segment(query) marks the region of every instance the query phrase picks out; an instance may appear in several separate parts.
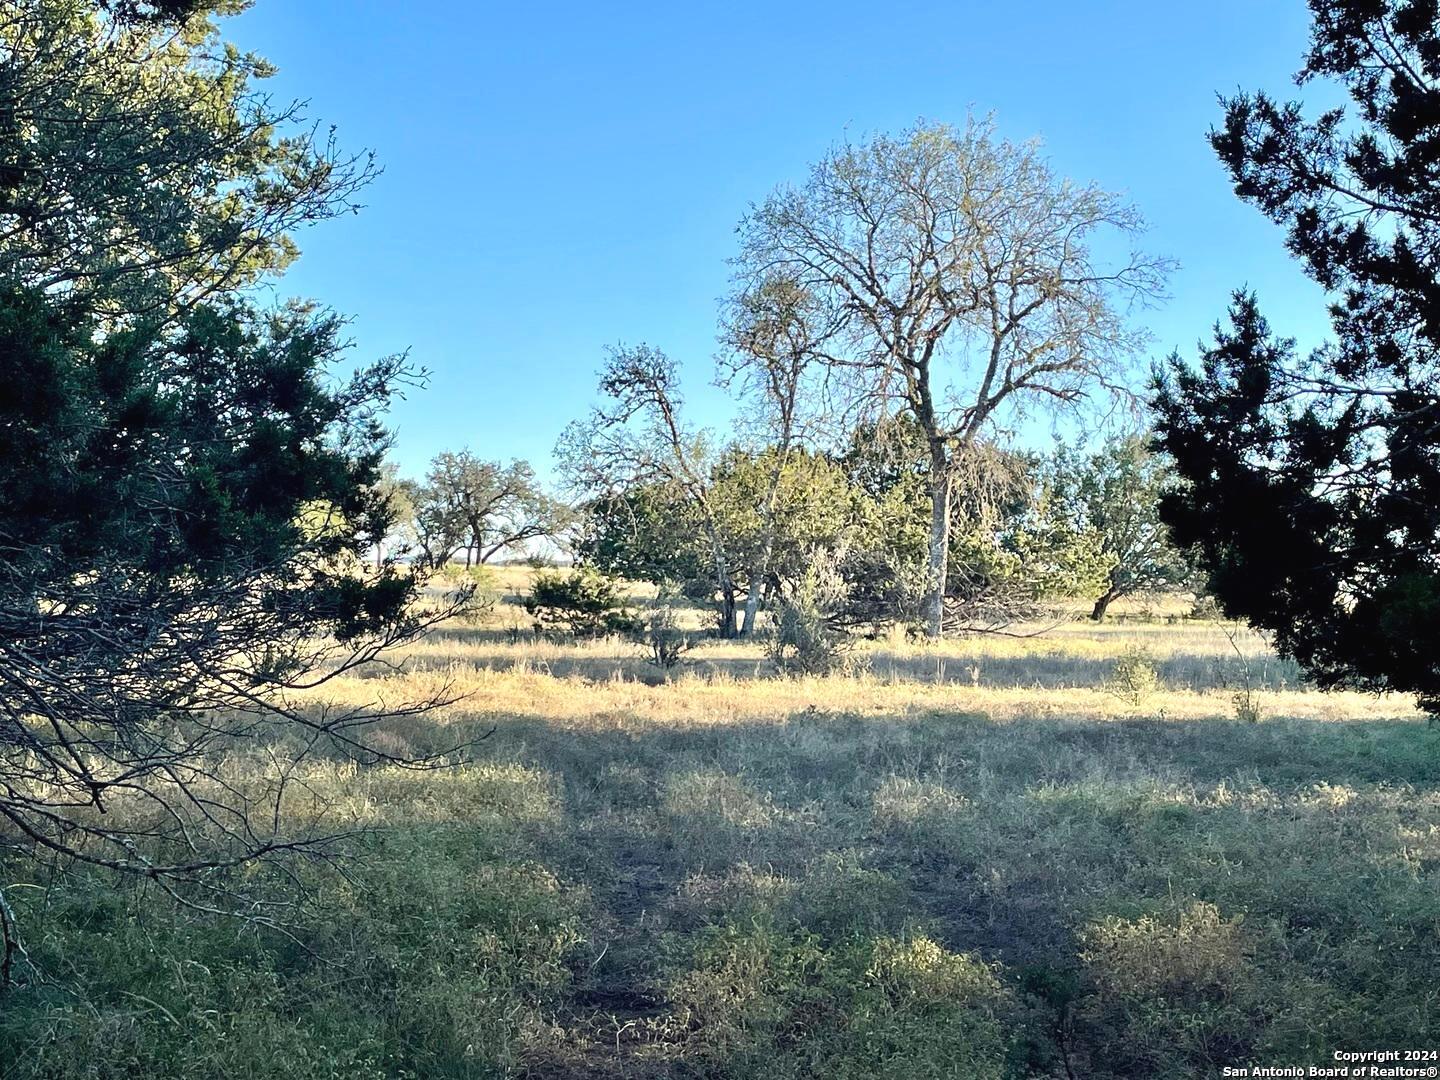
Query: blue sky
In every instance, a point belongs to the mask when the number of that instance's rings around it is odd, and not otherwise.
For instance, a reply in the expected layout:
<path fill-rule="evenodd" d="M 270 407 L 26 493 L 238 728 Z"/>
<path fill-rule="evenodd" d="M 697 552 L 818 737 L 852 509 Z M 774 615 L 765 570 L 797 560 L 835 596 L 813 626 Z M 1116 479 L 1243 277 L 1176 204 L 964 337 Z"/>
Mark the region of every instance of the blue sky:
<path fill-rule="evenodd" d="M 431 384 L 395 409 L 401 470 L 417 475 L 435 452 L 467 446 L 486 457 L 526 457 L 545 473 L 559 430 L 590 407 L 605 345 L 648 341 L 682 362 L 696 416 L 722 426 L 731 408 L 712 380 L 717 298 L 725 292 L 735 224 L 748 206 L 781 182 L 802 180 L 807 164 L 843 137 L 903 128 L 920 118 L 963 123 L 968 112 L 994 112 L 1000 133 L 1014 139 L 1041 137 L 1056 171 L 1127 193 L 1152 224 L 1145 246 L 1180 261 L 1165 306 L 1145 316 L 1158 353 L 1194 350 L 1238 284 L 1252 285 L 1277 329 L 1311 343 L 1324 327 L 1319 295 L 1285 254 L 1278 231 L 1236 199 L 1204 136 L 1220 114 L 1214 95 L 1241 87 L 1289 92 L 1308 34 L 1302 0 L 1213 0 L 1204 4 L 1157 4 L 1150 0 L 827 3 L 510 4 L 376 0 L 260 0 L 225 26 L 226 37 L 280 66 L 269 92 L 310 101 L 309 116 L 336 125 L 345 148 L 374 150 L 386 172 L 365 195 L 362 214 L 323 224 L 298 237 L 304 254 L 281 284 L 283 293 L 313 297 L 352 316 L 358 357 L 405 349 L 432 372 Z"/>

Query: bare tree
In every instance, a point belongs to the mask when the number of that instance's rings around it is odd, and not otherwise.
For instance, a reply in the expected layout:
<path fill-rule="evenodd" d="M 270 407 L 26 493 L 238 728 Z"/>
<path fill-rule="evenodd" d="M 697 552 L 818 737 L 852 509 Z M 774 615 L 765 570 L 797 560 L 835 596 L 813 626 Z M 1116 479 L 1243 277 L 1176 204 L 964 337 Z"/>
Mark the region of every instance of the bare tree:
<path fill-rule="evenodd" d="M 682 416 L 683 403 L 676 364 L 661 351 L 646 345 L 611 350 L 598 387 L 610 404 L 596 408 L 589 418 L 569 425 L 556 450 L 568 474 L 578 487 L 595 495 L 612 495 L 632 485 L 658 483 L 674 489 L 693 506 L 704 531 L 721 599 L 720 628 L 723 637 L 734 636 L 737 593 L 732 564 L 711 490 L 712 457 L 703 434 L 685 428 Z"/>
<path fill-rule="evenodd" d="M 874 417 L 897 407 L 916 418 L 928 443 L 931 519 L 925 621 L 930 637 L 943 633 L 954 461 L 1007 417 L 1037 405 L 1072 406 L 1097 394 L 1120 391 L 1126 363 L 1141 339 L 1124 318 L 1128 306 L 1159 294 L 1167 263 L 1132 251 L 1106 264 L 1091 248 L 1106 232 L 1129 238 L 1143 227 L 1138 213 L 1112 194 L 1057 178 L 1032 144 L 1014 144 L 995 138 L 990 124 L 971 122 L 965 129 L 930 125 L 834 150 L 813 167 L 804 187 L 778 189 L 744 218 L 737 278 L 742 289 L 780 275 L 828 306 L 842 331 L 830 339 L 818 358 L 843 380 L 850 411 Z"/>

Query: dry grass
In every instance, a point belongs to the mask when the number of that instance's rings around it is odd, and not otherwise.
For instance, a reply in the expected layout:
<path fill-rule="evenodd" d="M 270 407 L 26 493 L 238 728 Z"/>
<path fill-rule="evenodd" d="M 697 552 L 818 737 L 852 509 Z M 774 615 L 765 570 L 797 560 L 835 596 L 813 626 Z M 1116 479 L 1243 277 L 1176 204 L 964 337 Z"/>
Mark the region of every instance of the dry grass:
<path fill-rule="evenodd" d="M 961 640 L 934 647 L 893 640 L 860 643 L 861 674 L 813 679 L 776 678 L 756 645 L 710 642 L 669 682 L 647 667 L 632 644 L 511 641 L 499 607 L 474 625 L 447 627 L 410 650 L 399 671 L 379 668 L 326 690 L 349 703 L 409 695 L 446 681 L 467 696 L 438 715 L 390 726 L 395 745 L 422 748 L 495 727 L 476 762 L 440 775 L 316 763 L 305 780 L 332 819 L 374 826 L 345 881 L 317 874 L 305 950 L 159 907 L 143 890 L 17 890 L 36 958 L 57 980 L 12 1001 L 0 1024 L 9 1077 L 229 1076 L 954 1077 L 1218 1075 L 1223 1065 L 1325 1063 L 1332 1050 L 1424 1045 L 1440 1011 L 1440 738 L 1406 700 L 1310 691 L 1254 637 L 1191 621 L 1069 622 L 1039 637 Z M 1152 656 L 1159 685 L 1137 704 L 1107 689 L 1117 659 L 1138 649 Z M 1237 720 L 1234 697 L 1249 673 L 1264 720 Z"/>

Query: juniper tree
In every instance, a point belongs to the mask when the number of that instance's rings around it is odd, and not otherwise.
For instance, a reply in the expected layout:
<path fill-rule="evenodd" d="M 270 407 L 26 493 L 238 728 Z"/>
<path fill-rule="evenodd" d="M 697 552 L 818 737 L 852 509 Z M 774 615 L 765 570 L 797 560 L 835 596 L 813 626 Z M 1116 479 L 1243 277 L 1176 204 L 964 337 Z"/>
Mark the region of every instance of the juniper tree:
<path fill-rule="evenodd" d="M 307 756 L 322 753 L 415 764 L 368 737 L 376 720 L 432 705 L 327 707 L 306 694 L 446 616 L 453 605 L 417 609 L 421 581 L 385 559 L 366 572 L 360 564 L 388 531 L 393 509 L 381 483 L 385 406 L 415 374 L 403 357 L 382 358 L 338 379 L 330 371 L 345 349 L 343 320 L 308 303 L 260 307 L 250 287 L 294 257 L 293 229 L 344 210 L 369 173 L 368 158 L 344 158 L 255 88 L 265 63 L 223 45 L 212 17 L 241 5 L 17 0 L 0 10 L 0 846 L 144 876 L 187 902 L 233 908 L 242 864 L 297 850 L 318 851 L 333 829 L 289 831 L 281 810 Z M 14 938 L 0 916 L 0 965 L 9 965 Z M 236 759 L 265 762 L 243 776 Z"/>
<path fill-rule="evenodd" d="M 1241 291 L 1197 370 L 1175 358 L 1158 374 L 1158 445 L 1171 455 L 1183 483 L 1163 500 L 1162 514 L 1178 541 L 1193 551 L 1224 611 L 1272 633 L 1279 651 L 1298 660 L 1321 685 L 1415 692 L 1423 708 L 1440 712 L 1440 325 L 1440 32 L 1434 0 L 1311 0 L 1313 35 L 1298 82 L 1331 81 L 1347 92 L 1351 104 L 1311 115 L 1302 104 L 1245 92 L 1224 100 L 1225 120 L 1210 138 L 1238 193 L 1286 230 L 1288 248 L 1328 294 L 1332 340 L 1307 354 L 1269 327 L 1256 296 Z"/>

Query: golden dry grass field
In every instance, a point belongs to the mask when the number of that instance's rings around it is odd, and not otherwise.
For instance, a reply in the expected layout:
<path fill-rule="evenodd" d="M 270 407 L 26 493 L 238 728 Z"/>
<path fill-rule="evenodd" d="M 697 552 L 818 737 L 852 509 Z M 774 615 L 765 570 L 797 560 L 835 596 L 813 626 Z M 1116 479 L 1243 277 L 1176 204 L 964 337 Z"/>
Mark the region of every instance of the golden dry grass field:
<path fill-rule="evenodd" d="M 346 873 L 298 867 L 309 900 L 292 937 L 174 910 L 141 886 L 11 887 L 35 964 L 50 980 L 0 1001 L 0 1060 L 8 1077 L 1217 1077 L 1225 1066 L 1327 1064 L 1336 1050 L 1435 1048 L 1440 998 L 1440 738 L 1408 700 L 1315 692 L 1251 634 L 1179 617 L 1184 605 L 1132 605 L 1104 625 L 1070 620 L 1036 637 L 971 638 L 929 648 L 896 640 L 857 642 L 849 675 L 807 679 L 777 677 L 758 645 L 709 642 L 670 680 L 646 666 L 634 644 L 531 642 L 520 609 L 502 600 L 482 618 L 440 629 L 386 666 L 326 688 L 347 703 L 402 697 L 446 682 L 465 697 L 433 716 L 392 724 L 383 737 L 420 750 L 495 728 L 467 765 L 430 774 L 316 761 L 294 799 L 293 813 L 372 827 L 347 853 Z M 523 571 L 499 574 L 500 593 L 523 589 Z"/>

